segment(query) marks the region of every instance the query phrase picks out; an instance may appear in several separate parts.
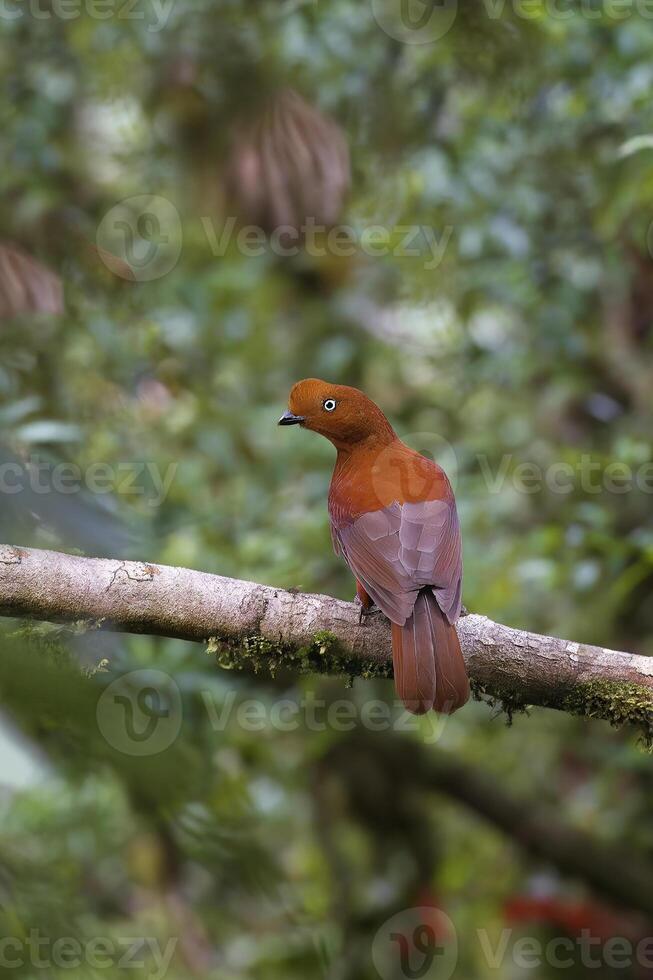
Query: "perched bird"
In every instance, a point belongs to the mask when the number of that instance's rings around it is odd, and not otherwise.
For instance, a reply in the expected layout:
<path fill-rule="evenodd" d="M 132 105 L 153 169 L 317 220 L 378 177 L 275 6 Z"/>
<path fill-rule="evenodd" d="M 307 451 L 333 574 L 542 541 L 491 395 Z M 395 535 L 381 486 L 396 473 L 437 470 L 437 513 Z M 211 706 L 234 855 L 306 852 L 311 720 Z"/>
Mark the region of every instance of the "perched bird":
<path fill-rule="evenodd" d="M 431 709 L 450 714 L 469 699 L 469 683 L 455 625 L 461 610 L 462 567 L 460 530 L 452 488 L 442 468 L 402 443 L 379 407 L 358 389 L 311 378 L 298 382 L 290 392 L 289 406 L 278 425 L 299 425 L 322 434 L 336 447 L 337 457 L 329 491 L 329 511 L 334 548 L 345 560 L 356 577 L 356 588 L 363 616 L 374 611 L 374 603 L 391 621 L 394 675 L 397 691 L 408 710 L 419 715 Z"/>

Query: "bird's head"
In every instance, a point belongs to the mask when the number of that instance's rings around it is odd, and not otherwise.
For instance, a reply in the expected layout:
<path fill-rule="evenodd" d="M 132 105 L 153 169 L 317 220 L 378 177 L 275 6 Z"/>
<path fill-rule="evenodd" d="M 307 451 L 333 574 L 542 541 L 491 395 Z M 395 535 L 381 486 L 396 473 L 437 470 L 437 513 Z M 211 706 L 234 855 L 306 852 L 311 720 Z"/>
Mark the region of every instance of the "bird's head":
<path fill-rule="evenodd" d="M 349 449 L 358 444 L 373 442 L 388 443 L 396 438 L 394 431 L 378 406 L 361 391 L 349 386 L 333 384 L 317 379 L 306 379 L 294 384 L 289 397 L 289 408 L 279 420 L 279 425 L 292 425 L 297 424 L 322 434 L 340 449 Z"/>

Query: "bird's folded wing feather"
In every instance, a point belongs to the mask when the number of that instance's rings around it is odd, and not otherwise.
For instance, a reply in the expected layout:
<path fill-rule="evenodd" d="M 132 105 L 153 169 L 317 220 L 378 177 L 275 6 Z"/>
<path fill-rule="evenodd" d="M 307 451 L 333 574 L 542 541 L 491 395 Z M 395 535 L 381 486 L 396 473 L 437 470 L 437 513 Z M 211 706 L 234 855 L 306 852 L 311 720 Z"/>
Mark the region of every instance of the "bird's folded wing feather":
<path fill-rule="evenodd" d="M 419 590 L 431 586 L 440 607 L 450 623 L 454 623 L 460 615 L 462 570 L 460 530 L 454 500 L 433 500 L 416 503 L 394 503 L 382 509 L 363 514 L 354 521 L 331 526 L 336 553 L 341 552 L 352 570 L 371 597 L 391 621 L 403 625 L 411 614 Z"/>

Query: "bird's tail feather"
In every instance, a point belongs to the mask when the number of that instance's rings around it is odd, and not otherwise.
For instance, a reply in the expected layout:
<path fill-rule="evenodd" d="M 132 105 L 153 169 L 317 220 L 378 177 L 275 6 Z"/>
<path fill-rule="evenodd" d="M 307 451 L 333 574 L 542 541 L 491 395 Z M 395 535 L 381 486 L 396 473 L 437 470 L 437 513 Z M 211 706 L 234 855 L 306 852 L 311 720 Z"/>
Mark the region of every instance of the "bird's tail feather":
<path fill-rule="evenodd" d="M 402 627 L 392 623 L 392 642 L 395 683 L 397 691 L 406 708 L 413 713 L 421 715 L 432 708 L 441 713 L 450 714 L 466 703 L 470 694 L 469 682 L 455 626 L 451 625 L 442 612 L 431 590 L 426 588 L 418 596 L 411 616 Z"/>

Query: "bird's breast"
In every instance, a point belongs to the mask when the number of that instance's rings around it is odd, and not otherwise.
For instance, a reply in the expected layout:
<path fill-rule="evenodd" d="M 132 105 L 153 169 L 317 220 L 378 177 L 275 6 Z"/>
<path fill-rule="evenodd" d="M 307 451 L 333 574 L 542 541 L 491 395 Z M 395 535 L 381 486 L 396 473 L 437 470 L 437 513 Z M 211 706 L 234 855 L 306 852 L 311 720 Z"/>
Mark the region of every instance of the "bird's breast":
<path fill-rule="evenodd" d="M 361 515 L 387 507 L 396 502 L 400 504 L 440 499 L 448 500 L 454 497 L 448 480 L 443 470 L 435 463 L 396 440 L 389 445 L 338 457 L 332 478 L 329 495 L 329 512 L 333 523 L 337 526 L 349 523 Z"/>

